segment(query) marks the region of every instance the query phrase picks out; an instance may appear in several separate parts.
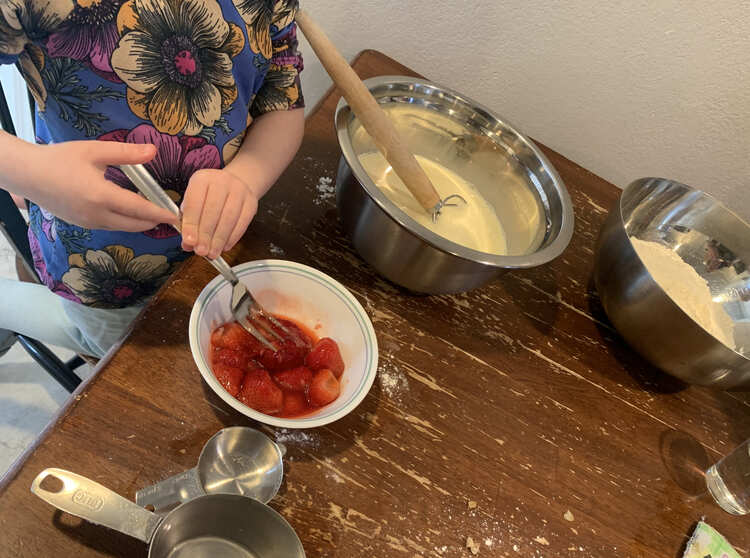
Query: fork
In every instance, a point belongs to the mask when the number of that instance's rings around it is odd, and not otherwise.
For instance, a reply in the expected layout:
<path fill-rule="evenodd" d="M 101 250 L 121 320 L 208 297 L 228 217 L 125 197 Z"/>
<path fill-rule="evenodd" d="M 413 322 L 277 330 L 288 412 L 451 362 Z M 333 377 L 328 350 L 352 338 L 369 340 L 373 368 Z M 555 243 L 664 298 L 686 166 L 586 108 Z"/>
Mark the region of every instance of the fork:
<path fill-rule="evenodd" d="M 269 337 L 282 343 L 283 339 L 269 324 L 290 336 L 290 331 L 273 316 L 265 311 L 223 258 L 220 256 L 215 259 L 204 257 L 232 285 L 231 311 L 234 318 L 243 328 L 268 349 L 277 350 Z M 178 216 L 181 223 L 182 214 L 179 208 L 143 165 L 120 165 L 120 168 L 146 198 L 158 206 L 168 210 Z M 173 227 L 180 232 L 180 224 Z"/>

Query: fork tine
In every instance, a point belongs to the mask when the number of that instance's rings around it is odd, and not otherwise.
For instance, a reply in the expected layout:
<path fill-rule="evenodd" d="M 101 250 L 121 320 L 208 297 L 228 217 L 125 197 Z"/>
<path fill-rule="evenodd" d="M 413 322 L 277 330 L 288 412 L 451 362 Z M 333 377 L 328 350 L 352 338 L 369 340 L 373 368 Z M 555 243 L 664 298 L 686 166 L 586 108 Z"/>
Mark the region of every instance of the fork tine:
<path fill-rule="evenodd" d="M 284 338 L 280 335 L 271 327 L 263 320 L 270 321 L 268 316 L 261 311 L 255 314 L 250 321 L 259 329 L 260 329 L 274 337 L 279 341 L 283 342 Z"/>
<path fill-rule="evenodd" d="M 239 320 L 240 325 L 249 333 L 265 346 L 271 350 L 276 351 L 277 349 L 271 342 L 257 330 L 252 323 L 248 318 L 244 318 L 241 320 Z"/>
<path fill-rule="evenodd" d="M 280 329 L 287 334 L 292 333 L 280 322 L 273 316 L 267 313 L 261 309 L 260 312 L 262 316 L 266 319 L 271 322 L 271 324 Z"/>

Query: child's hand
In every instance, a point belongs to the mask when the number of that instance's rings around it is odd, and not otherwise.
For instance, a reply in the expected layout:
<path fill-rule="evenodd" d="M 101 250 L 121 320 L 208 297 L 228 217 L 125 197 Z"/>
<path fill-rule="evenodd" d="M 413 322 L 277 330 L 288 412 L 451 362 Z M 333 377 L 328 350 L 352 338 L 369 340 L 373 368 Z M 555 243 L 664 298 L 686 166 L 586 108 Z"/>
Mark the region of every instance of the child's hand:
<path fill-rule="evenodd" d="M 10 190 L 31 200 L 65 221 L 87 228 L 135 232 L 147 231 L 161 223 L 175 223 L 175 217 L 172 213 L 159 207 L 131 191 L 122 188 L 104 178 L 105 169 L 111 165 L 147 163 L 156 153 L 154 145 L 142 145 L 105 141 L 72 141 L 46 146 L 28 144 L 22 145 L 17 153 L 15 169 L 5 179 Z"/>
<path fill-rule="evenodd" d="M 193 250 L 198 255 L 216 259 L 221 253 L 230 249 L 239 241 L 255 215 L 258 207 L 258 199 L 249 186 L 227 170 L 201 169 L 192 175 L 182 203 L 183 218 L 182 225 L 182 249 Z"/>

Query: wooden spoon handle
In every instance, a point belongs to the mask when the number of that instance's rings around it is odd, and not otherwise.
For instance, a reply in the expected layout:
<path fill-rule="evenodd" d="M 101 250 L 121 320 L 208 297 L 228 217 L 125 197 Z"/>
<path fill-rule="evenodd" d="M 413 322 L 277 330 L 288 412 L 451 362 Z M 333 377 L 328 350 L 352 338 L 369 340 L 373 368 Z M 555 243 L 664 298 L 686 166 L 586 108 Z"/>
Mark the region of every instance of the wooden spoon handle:
<path fill-rule="evenodd" d="M 310 17 L 306 12 L 299 10 L 296 16 L 296 21 L 319 59 L 336 86 L 342 91 L 343 96 L 390 165 L 412 194 L 427 212 L 432 214 L 440 202 L 439 195 L 424 171 L 403 141 L 392 122 L 377 102 L 368 89 L 318 25 Z"/>

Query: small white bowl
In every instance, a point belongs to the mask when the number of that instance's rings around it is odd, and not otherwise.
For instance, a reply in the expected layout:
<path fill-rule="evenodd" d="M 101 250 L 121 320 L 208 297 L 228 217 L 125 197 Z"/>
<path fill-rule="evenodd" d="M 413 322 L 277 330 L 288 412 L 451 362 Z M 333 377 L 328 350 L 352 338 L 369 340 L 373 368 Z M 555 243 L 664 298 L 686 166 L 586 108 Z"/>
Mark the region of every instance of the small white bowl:
<path fill-rule="evenodd" d="M 210 367 L 210 335 L 215 328 L 233 319 L 230 310 L 231 285 L 220 276 L 212 280 L 199 295 L 193 307 L 189 324 L 189 337 L 192 354 L 202 376 L 211 389 L 229 405 L 243 414 L 262 423 L 285 428 L 309 428 L 321 426 L 337 420 L 349 413 L 365 398 L 375 378 L 378 364 L 378 344 L 372 324 L 364 309 L 345 287 L 327 275 L 309 266 L 282 260 L 261 260 L 234 266 L 234 271 L 263 307 L 269 312 L 293 319 L 313 331 L 319 338 L 330 337 L 338 343 L 346 368 L 341 380 L 341 394 L 335 401 L 310 414 L 297 418 L 283 418 L 267 415 L 250 408 L 229 394 L 216 379 Z"/>

